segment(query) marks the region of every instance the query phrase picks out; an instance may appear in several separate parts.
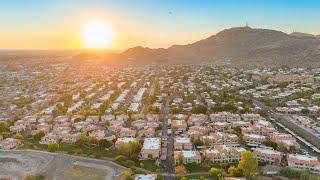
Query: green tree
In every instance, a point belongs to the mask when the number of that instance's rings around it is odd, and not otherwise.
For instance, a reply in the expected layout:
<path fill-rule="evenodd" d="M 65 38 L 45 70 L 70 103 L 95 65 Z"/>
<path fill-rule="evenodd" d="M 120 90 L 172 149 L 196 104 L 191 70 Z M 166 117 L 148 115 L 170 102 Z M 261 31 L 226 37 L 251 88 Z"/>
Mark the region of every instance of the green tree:
<path fill-rule="evenodd" d="M 112 146 L 112 143 L 109 141 L 105 139 L 102 139 L 98 141 L 98 145 L 101 151 L 105 149 L 106 148 L 110 148 L 108 147 Z"/>
<path fill-rule="evenodd" d="M 289 152 L 292 153 L 296 153 L 297 150 L 296 150 L 295 146 L 290 146 L 289 148 Z"/>
<path fill-rule="evenodd" d="M 198 105 L 192 109 L 192 112 L 196 114 L 205 114 L 207 111 L 207 107 L 203 105 Z"/>
<path fill-rule="evenodd" d="M 302 180 L 309 180 L 310 176 L 310 173 L 306 172 L 302 172 L 300 175 L 299 179 Z"/>
<path fill-rule="evenodd" d="M 9 124 L 8 123 L 4 121 L 0 121 L 0 132 L 3 133 L 1 132 L 5 132 L 9 131 Z"/>
<path fill-rule="evenodd" d="M 228 172 L 229 176 L 236 177 L 238 177 L 242 176 L 241 172 L 238 168 L 234 166 L 231 166 L 228 168 Z"/>
<path fill-rule="evenodd" d="M 136 160 L 138 157 L 138 155 L 140 151 L 140 144 L 137 142 L 130 142 L 126 143 L 122 143 L 119 147 L 119 150 L 120 154 L 121 154 L 131 159 L 132 159 Z"/>
<path fill-rule="evenodd" d="M 202 146 L 203 146 L 203 142 L 198 138 L 194 138 L 196 139 L 193 139 L 193 144 L 195 147 Z"/>
<path fill-rule="evenodd" d="M 115 157 L 114 160 L 119 163 L 124 162 L 126 159 L 126 157 L 122 155 L 119 155 Z"/>
<path fill-rule="evenodd" d="M 26 180 L 43 180 L 46 178 L 42 175 L 38 174 L 29 174 L 23 179 Z"/>
<path fill-rule="evenodd" d="M 48 146 L 48 151 L 51 152 L 56 152 L 59 148 L 59 144 L 57 143 L 49 143 Z"/>
<path fill-rule="evenodd" d="M 34 140 L 38 141 L 42 140 L 40 139 L 45 136 L 44 132 L 42 131 L 40 131 L 40 132 L 36 134 L 33 136 Z"/>
<path fill-rule="evenodd" d="M 301 110 L 301 113 L 305 115 L 310 113 L 310 110 L 305 108 Z"/>
<path fill-rule="evenodd" d="M 248 151 L 246 151 L 241 154 L 241 158 L 239 162 L 238 167 L 243 173 L 247 178 L 249 180 L 253 179 L 256 174 L 256 173 L 258 169 L 258 163 L 255 156 L 252 152 Z"/>
<path fill-rule="evenodd" d="M 14 138 L 19 140 L 23 140 L 24 138 L 20 133 L 16 133 L 18 134 L 15 134 Z"/>
<path fill-rule="evenodd" d="M 178 157 L 178 163 L 179 165 L 183 165 L 184 163 L 184 158 L 182 152 L 181 152 Z"/>
<path fill-rule="evenodd" d="M 222 173 L 221 169 L 215 168 L 213 167 L 209 169 L 209 172 L 211 176 L 216 177 L 221 177 Z"/>
<path fill-rule="evenodd" d="M 265 141 L 261 144 L 264 144 L 266 146 L 272 147 L 275 151 L 278 147 L 277 143 L 273 141 L 269 140 Z"/>

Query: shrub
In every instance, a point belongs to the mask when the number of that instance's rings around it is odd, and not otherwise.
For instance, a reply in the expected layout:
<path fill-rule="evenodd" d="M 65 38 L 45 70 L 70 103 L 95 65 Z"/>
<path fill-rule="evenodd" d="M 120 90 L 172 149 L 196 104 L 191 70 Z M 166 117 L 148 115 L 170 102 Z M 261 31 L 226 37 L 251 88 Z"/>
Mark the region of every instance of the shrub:
<path fill-rule="evenodd" d="M 34 140 L 39 141 L 40 141 L 43 136 L 45 135 L 44 132 L 40 131 L 40 132 L 36 134 L 33 136 Z"/>
<path fill-rule="evenodd" d="M 120 178 L 122 180 L 131 180 L 133 175 L 133 174 L 132 170 L 126 170 L 122 172 L 121 171 Z"/>
<path fill-rule="evenodd" d="M 144 168 L 142 167 L 144 167 L 144 163 L 141 162 L 140 165 L 140 167 Z"/>
<path fill-rule="evenodd" d="M 220 169 L 212 167 L 209 171 L 210 175 L 214 177 L 219 177 L 217 176 L 221 175 L 221 173 L 222 173 Z"/>
<path fill-rule="evenodd" d="M 46 178 L 42 175 L 36 174 L 37 175 L 30 174 L 28 175 L 23 179 L 26 180 L 43 180 Z"/>
<path fill-rule="evenodd" d="M 296 170 L 294 170 L 288 167 L 284 167 L 286 168 L 283 168 L 280 172 L 281 175 L 289 178 L 293 178 L 300 177 L 300 172 Z"/>
<path fill-rule="evenodd" d="M 126 159 L 126 157 L 122 155 L 119 155 L 115 157 L 114 160 L 119 163 L 124 162 Z"/>
<path fill-rule="evenodd" d="M 15 134 L 14 138 L 19 140 L 23 140 L 24 138 L 20 133 L 16 133 L 18 134 Z"/>
<path fill-rule="evenodd" d="M 126 166 L 130 167 L 135 165 L 135 162 L 131 160 L 126 160 L 125 163 Z"/>
<path fill-rule="evenodd" d="M 59 144 L 57 143 L 52 143 L 48 144 L 48 151 L 51 152 L 56 152 L 59 148 Z"/>

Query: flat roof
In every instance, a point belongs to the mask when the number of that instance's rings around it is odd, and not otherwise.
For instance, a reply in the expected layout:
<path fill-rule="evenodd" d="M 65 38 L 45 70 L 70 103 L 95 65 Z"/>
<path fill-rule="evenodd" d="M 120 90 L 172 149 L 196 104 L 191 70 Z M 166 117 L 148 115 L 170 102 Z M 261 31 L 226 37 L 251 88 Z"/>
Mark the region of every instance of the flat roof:
<path fill-rule="evenodd" d="M 175 141 L 181 143 L 190 143 L 191 141 L 189 137 L 175 137 Z"/>
<path fill-rule="evenodd" d="M 318 158 L 316 156 L 312 156 L 299 154 L 289 154 L 290 159 L 291 158 L 294 158 L 299 160 L 308 161 L 318 161 Z"/>
<path fill-rule="evenodd" d="M 160 149 L 160 138 L 145 138 L 143 146 L 144 149 Z"/>

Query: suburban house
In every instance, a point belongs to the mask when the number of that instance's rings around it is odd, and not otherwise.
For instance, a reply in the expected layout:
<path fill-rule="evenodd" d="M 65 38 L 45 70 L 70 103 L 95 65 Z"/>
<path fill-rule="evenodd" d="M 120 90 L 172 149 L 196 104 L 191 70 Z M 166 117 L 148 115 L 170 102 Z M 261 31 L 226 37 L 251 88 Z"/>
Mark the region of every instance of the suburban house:
<path fill-rule="evenodd" d="M 121 137 L 123 138 L 118 138 L 115 144 L 116 149 L 118 149 L 119 148 L 121 144 L 126 143 L 133 142 L 137 142 L 137 139 L 133 137 Z"/>
<path fill-rule="evenodd" d="M 121 128 L 119 137 L 135 137 L 136 135 L 136 130 L 135 130 L 128 128 Z"/>
<path fill-rule="evenodd" d="M 191 163 L 195 163 L 200 164 L 201 162 L 201 155 L 199 151 L 188 151 L 182 150 L 184 151 L 174 151 L 174 160 L 175 164 L 178 164 L 179 163 L 179 159 L 181 155 L 183 159 L 183 163 L 186 164 Z"/>
<path fill-rule="evenodd" d="M 222 132 L 216 132 L 211 134 L 207 136 L 202 136 L 202 140 L 206 142 L 210 142 L 210 144 L 217 145 L 227 144 L 230 145 L 234 144 L 238 144 L 238 139 L 237 135 L 233 134 L 226 133 Z"/>
<path fill-rule="evenodd" d="M 59 139 L 59 136 L 56 134 L 52 132 L 51 133 L 45 134 L 46 135 L 42 137 L 39 143 L 42 144 L 44 144 L 57 143 Z"/>
<path fill-rule="evenodd" d="M 287 155 L 288 166 L 295 169 L 304 170 L 319 173 L 320 171 L 320 162 L 318 158 L 314 156 L 303 155 L 297 154 L 291 154 Z"/>
<path fill-rule="evenodd" d="M 263 162 L 267 162 L 269 164 L 280 164 L 283 156 L 283 153 L 275 150 L 260 148 L 254 148 L 253 152 L 256 156 L 258 161 Z"/>
<path fill-rule="evenodd" d="M 240 161 L 241 153 L 245 151 L 245 149 L 241 147 L 235 147 L 223 145 L 214 145 L 214 147 L 210 149 L 205 150 L 204 153 L 205 157 L 209 159 L 212 163 L 232 163 Z"/>
<path fill-rule="evenodd" d="M 160 138 L 145 138 L 144 141 L 143 146 L 141 150 L 141 154 L 142 158 L 146 159 L 151 158 L 155 159 L 160 157 L 161 143 L 161 142 Z"/>
<path fill-rule="evenodd" d="M 208 118 L 207 115 L 203 114 L 192 114 L 188 119 L 188 125 L 191 126 L 200 126 L 206 121 L 207 121 Z"/>
<path fill-rule="evenodd" d="M 244 121 L 257 121 L 261 118 L 260 114 L 253 114 L 245 113 L 247 114 L 242 114 L 241 117 Z"/>
<path fill-rule="evenodd" d="M 249 146 L 250 145 L 255 146 L 260 145 L 265 141 L 267 140 L 266 136 L 261 135 L 257 134 L 245 134 L 244 133 L 243 138 Z"/>
<path fill-rule="evenodd" d="M 187 125 L 186 121 L 184 120 L 172 120 L 171 128 L 172 126 L 172 128 L 176 128 L 177 133 L 178 132 L 181 132 L 186 131 L 188 126 Z"/>
<path fill-rule="evenodd" d="M 76 143 L 80 138 L 81 137 L 80 133 L 76 133 L 72 134 L 68 134 L 62 138 L 62 141 L 63 143 L 72 144 Z"/>
<path fill-rule="evenodd" d="M 190 138 L 188 137 L 175 137 L 174 140 L 174 149 L 177 150 L 192 150 L 192 147 L 193 145 Z"/>
<path fill-rule="evenodd" d="M 289 150 L 291 146 L 294 146 L 297 151 L 298 149 L 299 151 L 300 147 L 299 143 L 296 142 L 296 140 L 291 134 L 283 133 L 282 133 L 275 132 L 269 135 L 270 139 L 271 140 L 275 142 L 279 145 L 283 145 L 285 147 Z"/>

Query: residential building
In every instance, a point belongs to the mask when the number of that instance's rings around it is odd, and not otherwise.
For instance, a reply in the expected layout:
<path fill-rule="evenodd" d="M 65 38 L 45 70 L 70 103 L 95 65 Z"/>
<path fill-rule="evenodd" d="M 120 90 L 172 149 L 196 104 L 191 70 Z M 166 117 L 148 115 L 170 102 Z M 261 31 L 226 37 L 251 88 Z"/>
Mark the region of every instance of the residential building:
<path fill-rule="evenodd" d="M 283 153 L 275 150 L 260 148 L 254 148 L 253 152 L 256 156 L 258 161 L 263 162 L 265 162 L 269 164 L 280 164 L 283 156 Z"/>
<path fill-rule="evenodd" d="M 188 151 L 182 150 L 184 151 L 174 151 L 174 161 L 176 165 L 177 163 L 178 165 L 180 156 L 182 156 L 183 160 L 184 165 L 185 164 L 192 163 L 200 164 L 201 162 L 201 155 L 199 151 Z"/>
<path fill-rule="evenodd" d="M 147 159 L 147 158 L 151 158 L 156 159 L 154 158 L 159 158 L 160 154 L 161 146 L 161 142 L 160 138 L 145 138 L 144 141 L 143 146 L 141 150 L 141 154 L 142 158 Z"/>
<path fill-rule="evenodd" d="M 287 156 L 288 166 L 295 169 L 309 171 L 319 173 L 320 171 L 320 162 L 318 158 L 314 156 L 303 155 L 297 154 L 288 154 Z"/>

